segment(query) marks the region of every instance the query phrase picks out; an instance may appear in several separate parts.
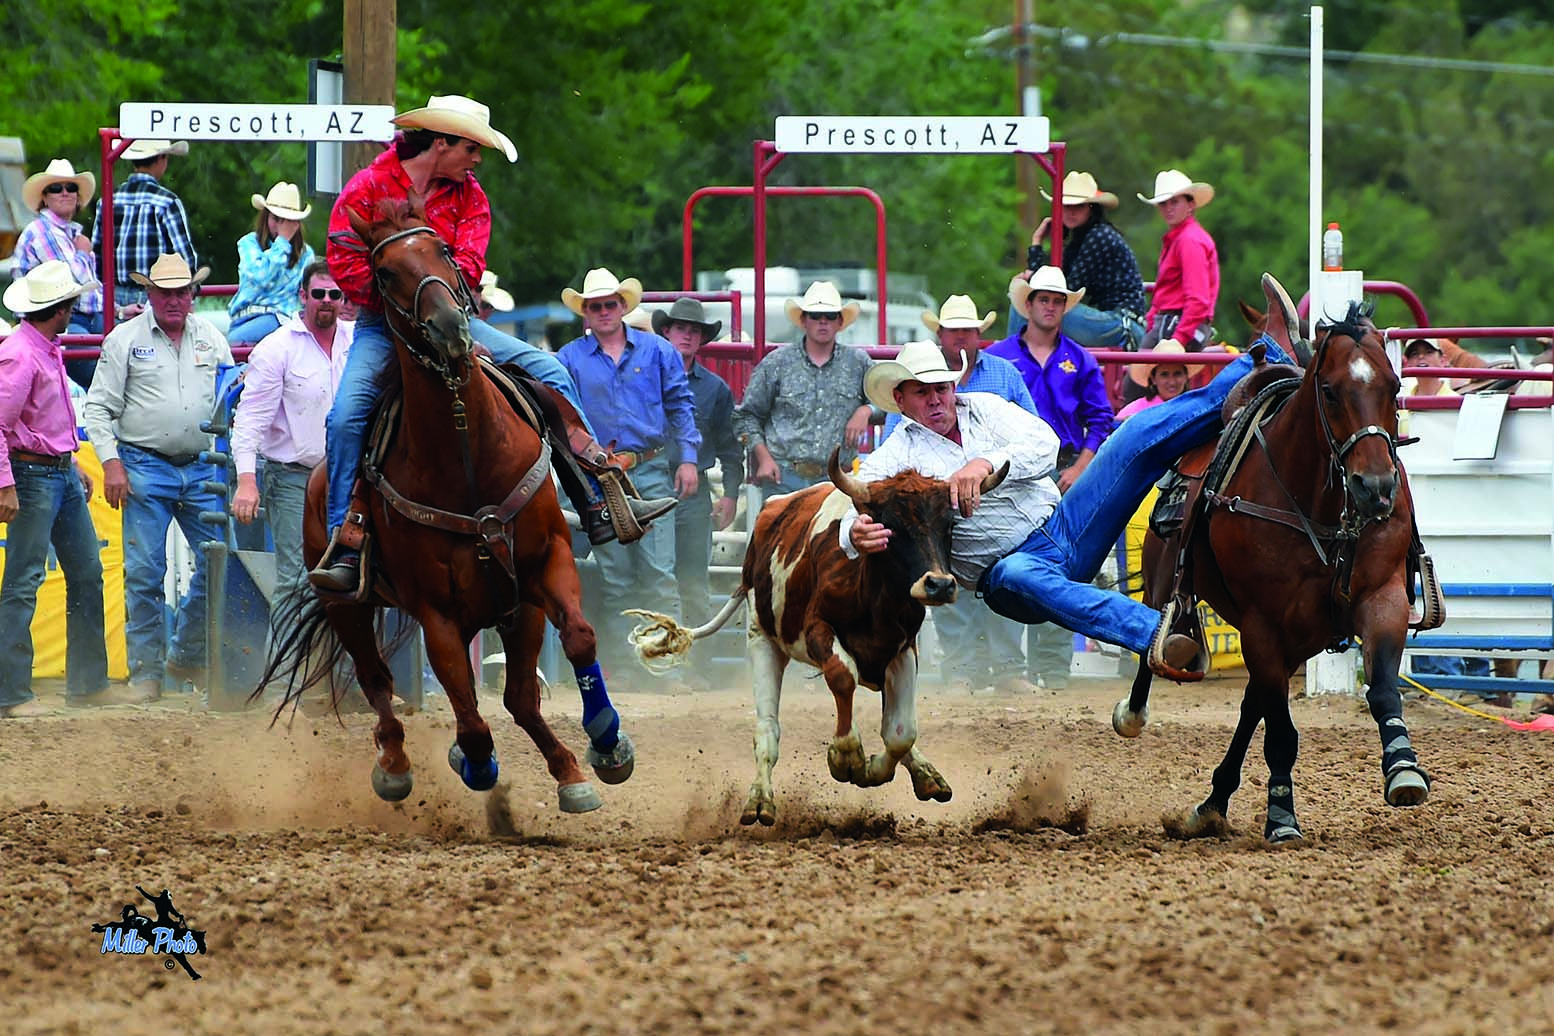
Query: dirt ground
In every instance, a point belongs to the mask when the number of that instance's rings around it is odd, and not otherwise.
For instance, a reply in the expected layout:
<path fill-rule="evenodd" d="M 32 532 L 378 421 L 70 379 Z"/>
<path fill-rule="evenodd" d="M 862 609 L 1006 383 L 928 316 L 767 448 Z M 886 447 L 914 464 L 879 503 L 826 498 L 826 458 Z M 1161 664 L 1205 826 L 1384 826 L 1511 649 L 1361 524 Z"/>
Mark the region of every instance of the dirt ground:
<path fill-rule="evenodd" d="M 1117 738 L 1108 722 L 1120 683 L 1078 679 L 1065 691 L 1013 697 L 922 692 L 920 746 L 956 788 L 951 804 L 917 803 L 905 774 L 881 790 L 836 786 L 825 771 L 832 705 L 820 683 L 789 677 L 775 829 L 741 829 L 736 820 L 751 777 L 751 710 L 746 692 L 662 693 L 617 685 L 617 700 L 640 752 L 636 775 L 592 815 L 564 817 L 536 752 L 488 696 L 483 705 L 496 733 L 503 781 L 488 795 L 466 791 L 444 762 L 453 720 L 440 701 L 406 721 L 418 783 L 408 802 L 391 807 L 372 796 L 370 717 L 306 718 L 270 730 L 267 714 L 201 715 L 176 704 L 0 723 L 0 908 L 9 942 L 0 959 L 0 1029 L 8 1033 L 549 1033 L 762 1033 L 1363 1034 L 1526 1034 L 1554 1032 L 1554 806 L 1550 802 L 1551 734 L 1518 732 L 1426 700 L 1407 706 L 1415 742 L 1436 783 L 1425 808 L 1395 811 L 1382 803 L 1377 730 L 1353 699 L 1297 700 L 1302 742 L 1295 791 L 1308 842 L 1274 851 L 1260 842 L 1265 775 L 1258 736 L 1226 839 L 1182 843 L 1165 837 L 1161 818 L 1199 802 L 1229 737 L 1240 685 L 1158 686 L 1151 725 L 1136 742 Z M 117 920 L 139 887 L 164 890 L 208 943 L 195 983 L 161 957 L 103 956 L 92 924 Z M 559 688 L 546 711 L 574 751 L 584 748 L 575 692 Z M 867 746 L 877 747 L 878 699 L 860 694 L 857 713 Z"/>

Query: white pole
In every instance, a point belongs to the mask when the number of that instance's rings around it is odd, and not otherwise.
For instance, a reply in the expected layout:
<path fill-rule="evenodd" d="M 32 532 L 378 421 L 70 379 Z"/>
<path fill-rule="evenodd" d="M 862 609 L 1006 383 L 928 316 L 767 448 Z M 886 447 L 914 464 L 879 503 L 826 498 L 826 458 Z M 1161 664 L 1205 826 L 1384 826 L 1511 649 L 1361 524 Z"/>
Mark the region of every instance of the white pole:
<path fill-rule="evenodd" d="M 1317 317 L 1324 312 L 1321 295 L 1321 238 L 1325 224 L 1322 211 L 1323 115 L 1324 100 L 1323 95 L 1323 7 L 1313 5 L 1310 9 L 1309 158 L 1310 163 L 1308 264 L 1309 270 L 1310 313 L 1313 325 Z"/>

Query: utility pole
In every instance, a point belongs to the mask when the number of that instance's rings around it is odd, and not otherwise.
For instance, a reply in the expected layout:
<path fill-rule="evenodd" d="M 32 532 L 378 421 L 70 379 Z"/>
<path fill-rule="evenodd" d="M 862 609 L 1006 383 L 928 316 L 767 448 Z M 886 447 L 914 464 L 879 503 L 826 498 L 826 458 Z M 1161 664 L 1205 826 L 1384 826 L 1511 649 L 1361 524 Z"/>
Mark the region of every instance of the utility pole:
<path fill-rule="evenodd" d="M 344 0 L 344 20 L 342 44 L 344 71 L 344 101 L 349 104 L 384 104 L 394 106 L 396 99 L 397 23 L 397 0 Z M 382 150 L 377 143 L 354 143 L 345 146 L 342 182 L 369 164 Z"/>
<path fill-rule="evenodd" d="M 1016 115 L 1040 115 L 1039 92 L 1035 87 L 1032 54 L 1032 41 L 1028 30 L 1032 17 L 1032 0 L 1014 0 L 1012 32 L 1016 71 Z M 1035 197 L 1035 165 L 1026 155 L 1016 155 L 1017 171 L 1017 185 L 1020 196 L 1021 231 L 1017 253 L 1024 257 L 1024 246 L 1039 220 Z"/>

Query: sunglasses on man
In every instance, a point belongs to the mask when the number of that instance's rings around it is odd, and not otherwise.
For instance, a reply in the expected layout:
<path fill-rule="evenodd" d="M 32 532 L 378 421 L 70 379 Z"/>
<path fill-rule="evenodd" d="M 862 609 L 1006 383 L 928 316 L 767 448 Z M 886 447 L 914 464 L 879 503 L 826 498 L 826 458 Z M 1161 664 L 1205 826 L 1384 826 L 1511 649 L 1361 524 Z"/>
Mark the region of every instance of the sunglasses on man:
<path fill-rule="evenodd" d="M 336 288 L 332 289 L 312 288 L 310 294 L 312 299 L 321 301 L 327 298 L 332 301 L 340 301 L 343 297 L 343 290 Z"/>
<path fill-rule="evenodd" d="M 593 313 L 598 313 L 609 312 L 617 308 L 621 305 L 620 301 L 615 299 L 596 301 L 588 302 L 585 307 L 588 312 Z"/>
<path fill-rule="evenodd" d="M 52 195 L 64 193 L 79 194 L 79 186 L 73 182 L 57 182 L 48 185 L 43 189 L 43 193 Z"/>
<path fill-rule="evenodd" d="M 805 312 L 804 317 L 814 320 L 840 322 L 842 319 L 842 314 L 838 312 Z"/>

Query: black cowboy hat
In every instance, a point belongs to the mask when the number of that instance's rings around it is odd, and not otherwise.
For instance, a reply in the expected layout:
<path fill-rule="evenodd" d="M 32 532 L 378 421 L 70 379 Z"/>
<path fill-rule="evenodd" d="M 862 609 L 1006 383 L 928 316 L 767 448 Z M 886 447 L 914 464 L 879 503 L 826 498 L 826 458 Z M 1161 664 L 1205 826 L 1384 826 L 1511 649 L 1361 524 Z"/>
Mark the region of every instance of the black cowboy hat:
<path fill-rule="evenodd" d="M 716 339 L 722 328 L 722 321 L 708 321 L 701 301 L 683 297 L 675 300 L 669 311 L 655 310 L 651 319 L 653 331 L 663 337 L 669 324 L 673 322 L 689 323 L 699 325 L 705 332 L 704 342 Z"/>

